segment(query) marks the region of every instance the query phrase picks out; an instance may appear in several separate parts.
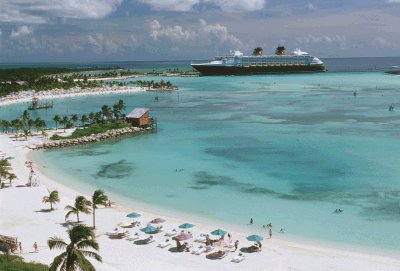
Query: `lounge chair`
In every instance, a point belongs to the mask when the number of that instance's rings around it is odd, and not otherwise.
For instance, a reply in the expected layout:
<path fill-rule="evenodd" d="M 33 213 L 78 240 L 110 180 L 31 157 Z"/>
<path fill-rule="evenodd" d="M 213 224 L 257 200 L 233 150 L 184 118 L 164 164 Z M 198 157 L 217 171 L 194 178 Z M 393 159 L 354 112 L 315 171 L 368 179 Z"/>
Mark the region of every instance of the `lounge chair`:
<path fill-rule="evenodd" d="M 137 233 L 136 232 L 133 236 L 128 238 L 129 241 L 134 241 L 140 239 L 140 235 Z"/>
<path fill-rule="evenodd" d="M 178 234 L 177 233 L 177 232 L 174 228 L 172 231 L 165 233 L 165 236 L 172 237 Z"/>
<path fill-rule="evenodd" d="M 198 242 L 202 243 L 206 241 L 206 236 L 202 234 L 200 235 L 193 240 L 196 242 Z"/>
<path fill-rule="evenodd" d="M 198 247 L 198 248 L 192 251 L 192 254 L 197 255 L 199 255 L 205 252 L 206 251 L 206 247 L 201 245 Z"/>
<path fill-rule="evenodd" d="M 157 247 L 163 248 L 167 247 L 171 245 L 171 243 L 168 238 L 165 242 L 161 243 L 158 244 Z"/>
<path fill-rule="evenodd" d="M 231 261 L 237 263 L 239 263 L 245 260 L 245 256 L 240 253 L 239 254 L 233 257 Z"/>
<path fill-rule="evenodd" d="M 150 237 L 149 237 L 145 239 L 143 239 L 143 243 L 146 244 L 147 244 L 151 243 L 155 241 L 154 238 Z"/>
<path fill-rule="evenodd" d="M 214 247 L 210 245 L 209 245 L 207 246 L 206 247 L 206 251 L 204 252 L 210 252 L 215 249 L 214 248 Z"/>

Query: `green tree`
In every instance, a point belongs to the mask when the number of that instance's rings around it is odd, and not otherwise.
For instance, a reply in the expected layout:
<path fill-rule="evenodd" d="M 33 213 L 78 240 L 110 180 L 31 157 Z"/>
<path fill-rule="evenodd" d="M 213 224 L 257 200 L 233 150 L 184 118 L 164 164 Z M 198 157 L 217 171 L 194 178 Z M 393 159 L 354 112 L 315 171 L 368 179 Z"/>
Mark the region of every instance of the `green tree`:
<path fill-rule="evenodd" d="M 57 204 L 55 203 L 60 202 L 59 193 L 57 190 L 52 190 L 54 191 L 49 191 L 48 190 L 49 194 L 48 196 L 44 196 L 42 200 L 45 203 L 50 203 L 50 210 L 53 211 L 53 204 Z"/>
<path fill-rule="evenodd" d="M 78 122 L 79 118 L 77 114 L 73 114 L 71 117 L 71 121 L 73 122 L 74 126 L 76 126 L 76 122 Z"/>
<path fill-rule="evenodd" d="M 65 209 L 66 210 L 68 211 L 65 216 L 65 220 L 66 219 L 72 214 L 74 214 L 77 216 L 77 220 L 78 224 L 80 222 L 79 217 L 79 212 L 87 214 L 91 213 L 91 207 L 90 209 L 91 203 L 91 202 L 84 197 L 82 196 L 77 196 L 75 200 L 75 202 L 73 206 L 71 205 L 66 206 Z"/>
<path fill-rule="evenodd" d="M 93 229 L 95 229 L 95 211 L 98 207 L 98 205 L 102 205 L 106 206 L 108 198 L 104 193 L 104 191 L 102 190 L 96 190 L 92 196 L 92 205 L 93 223 Z"/>
<path fill-rule="evenodd" d="M 24 124 L 25 125 L 29 124 L 27 123 L 30 118 L 31 118 L 29 112 L 26 110 L 24 110 L 22 115 L 22 119 Z"/>
<path fill-rule="evenodd" d="M 103 105 L 101 108 L 101 112 L 103 116 L 103 118 L 107 119 L 108 120 L 110 118 L 111 114 L 111 110 L 109 106 L 107 105 Z"/>
<path fill-rule="evenodd" d="M 60 116 L 59 115 L 55 115 L 53 118 L 54 123 L 55 121 L 56 127 L 56 131 L 58 129 L 58 125 L 61 121 L 62 120 Z"/>
<path fill-rule="evenodd" d="M 85 129 L 85 125 L 88 121 L 88 117 L 86 115 L 82 115 L 80 120 L 82 124 L 82 125 Z"/>
<path fill-rule="evenodd" d="M 9 185 L 11 186 L 12 185 L 12 181 L 18 177 L 13 173 L 9 173 L 7 177 L 7 178 L 9 181 Z"/>
<path fill-rule="evenodd" d="M 60 122 L 60 124 L 61 124 L 63 125 L 64 133 L 70 121 L 69 120 L 68 116 L 63 116 Z"/>
<path fill-rule="evenodd" d="M 102 262 L 101 256 L 94 251 L 99 251 L 99 245 L 95 238 L 95 235 L 92 229 L 84 225 L 77 225 L 68 230 L 68 234 L 70 241 L 69 245 L 61 238 L 57 237 L 53 237 L 48 240 L 48 245 L 50 249 L 59 249 L 66 250 L 56 257 L 50 265 L 49 271 L 58 271 L 56 270 L 71 271 L 79 270 L 84 271 L 95 271 L 94 265 L 85 257 L 90 257 L 95 259 L 100 262 Z"/>

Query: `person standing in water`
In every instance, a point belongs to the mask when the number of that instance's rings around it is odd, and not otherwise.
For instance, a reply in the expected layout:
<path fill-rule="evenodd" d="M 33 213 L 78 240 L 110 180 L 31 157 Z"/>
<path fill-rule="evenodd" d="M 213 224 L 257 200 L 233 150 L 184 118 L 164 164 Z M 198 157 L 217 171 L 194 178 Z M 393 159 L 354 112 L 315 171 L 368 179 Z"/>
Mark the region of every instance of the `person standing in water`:
<path fill-rule="evenodd" d="M 271 240 L 272 236 L 272 229 L 270 227 L 269 232 L 269 237 Z"/>
<path fill-rule="evenodd" d="M 253 218 L 250 219 L 250 223 L 252 226 L 253 222 Z"/>

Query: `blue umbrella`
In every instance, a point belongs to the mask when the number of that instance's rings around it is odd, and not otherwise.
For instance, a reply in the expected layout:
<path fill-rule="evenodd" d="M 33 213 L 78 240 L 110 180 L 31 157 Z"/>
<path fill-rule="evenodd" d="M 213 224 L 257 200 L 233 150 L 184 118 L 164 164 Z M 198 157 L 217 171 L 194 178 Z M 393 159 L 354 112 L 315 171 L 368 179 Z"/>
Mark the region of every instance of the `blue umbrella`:
<path fill-rule="evenodd" d="M 194 227 L 194 225 L 189 223 L 185 223 L 181 225 L 180 224 L 179 228 L 186 229 Z"/>
<path fill-rule="evenodd" d="M 218 229 L 211 232 L 212 235 L 217 235 L 221 236 L 226 234 L 227 232 L 221 229 Z"/>
<path fill-rule="evenodd" d="M 15 158 L 11 156 L 10 156 L 5 159 L 7 160 L 11 160 Z"/>
<path fill-rule="evenodd" d="M 264 240 L 263 239 L 263 237 L 258 235 L 251 235 L 246 238 L 248 241 L 253 241 L 255 242 Z"/>
<path fill-rule="evenodd" d="M 137 218 L 141 216 L 141 214 L 134 212 L 133 212 L 129 214 L 128 213 L 127 217 L 132 218 Z"/>
<path fill-rule="evenodd" d="M 139 230 L 142 230 L 140 231 L 147 233 L 147 234 L 156 232 L 157 230 L 158 229 L 152 226 L 148 226 Z"/>

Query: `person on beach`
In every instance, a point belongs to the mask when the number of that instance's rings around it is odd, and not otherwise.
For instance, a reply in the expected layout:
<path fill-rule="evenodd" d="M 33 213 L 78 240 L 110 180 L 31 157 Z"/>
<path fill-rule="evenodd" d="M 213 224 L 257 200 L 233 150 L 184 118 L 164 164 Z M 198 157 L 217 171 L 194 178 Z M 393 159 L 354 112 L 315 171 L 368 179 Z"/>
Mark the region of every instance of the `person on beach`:
<path fill-rule="evenodd" d="M 272 236 L 272 229 L 270 227 L 269 232 L 269 237 L 271 240 Z"/>
<path fill-rule="evenodd" d="M 36 253 L 38 253 L 39 252 L 37 242 L 34 242 L 33 246 L 35 254 Z"/>
<path fill-rule="evenodd" d="M 239 240 L 236 240 L 234 244 L 234 245 L 235 250 L 233 251 L 237 251 L 239 243 Z"/>
<path fill-rule="evenodd" d="M 231 236 L 229 232 L 227 235 L 229 242 L 231 241 Z"/>
<path fill-rule="evenodd" d="M 250 223 L 252 226 L 253 222 L 253 218 L 250 219 Z"/>
<path fill-rule="evenodd" d="M 20 253 L 22 254 L 23 253 L 22 244 L 20 241 L 18 244 Z"/>
<path fill-rule="evenodd" d="M 260 250 L 262 250 L 262 243 L 259 241 L 257 241 L 257 244 Z"/>

